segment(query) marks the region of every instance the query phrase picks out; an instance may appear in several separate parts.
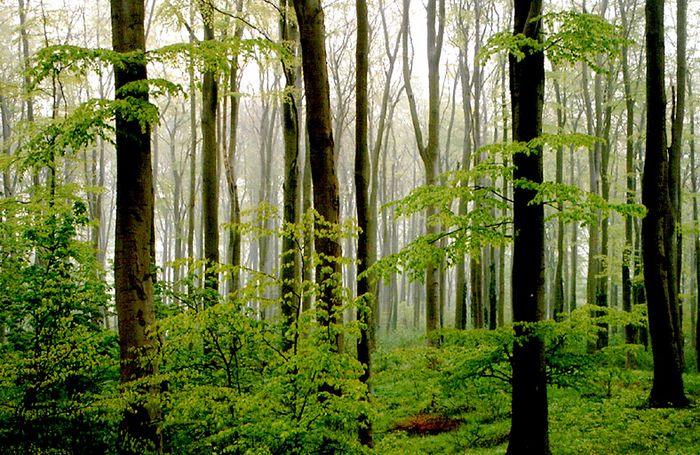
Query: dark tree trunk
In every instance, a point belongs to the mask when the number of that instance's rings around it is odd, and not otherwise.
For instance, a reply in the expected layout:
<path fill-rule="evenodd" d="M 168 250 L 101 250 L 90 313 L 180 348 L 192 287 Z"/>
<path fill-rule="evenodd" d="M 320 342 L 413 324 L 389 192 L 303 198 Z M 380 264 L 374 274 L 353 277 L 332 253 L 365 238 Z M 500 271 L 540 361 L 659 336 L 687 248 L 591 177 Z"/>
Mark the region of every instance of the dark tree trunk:
<path fill-rule="evenodd" d="M 202 112 L 201 116 L 202 138 L 202 199 L 204 230 L 204 257 L 206 261 L 205 272 L 205 287 L 218 291 L 218 275 L 217 268 L 219 260 L 218 191 L 218 149 L 216 137 L 216 121 L 218 98 L 218 86 L 216 73 L 212 70 L 208 70 L 203 73 L 202 88 Z M 204 41 L 214 40 L 214 34 L 212 22 L 213 8 L 207 4 L 203 4 L 202 14 L 204 22 Z"/>
<path fill-rule="evenodd" d="M 117 184 L 115 256 L 115 291 L 120 343 L 120 382 L 124 384 L 143 379 L 154 373 L 154 366 L 149 362 L 144 362 L 139 358 L 152 348 L 153 340 L 146 333 L 155 320 L 153 296 L 154 264 L 152 254 L 152 238 L 154 214 L 153 176 L 151 167 L 150 128 L 117 114 L 116 121 Z M 119 453 L 142 453 L 145 449 L 160 450 L 161 444 L 155 421 L 160 413 L 148 405 L 146 395 L 153 391 L 144 388 L 139 391 L 139 400 L 129 403 L 120 426 Z M 142 0 L 111 0 L 112 40 L 114 50 L 121 53 L 145 52 L 144 24 L 144 4 Z M 126 84 L 147 79 L 146 62 L 143 56 L 114 67 L 116 96 L 121 99 L 126 95 L 119 90 Z M 128 96 L 148 100 L 147 90 L 136 94 L 132 90 Z"/>
<path fill-rule="evenodd" d="M 334 146 L 331 123 L 330 93 L 326 59 L 324 15 L 320 0 L 293 0 L 299 26 L 306 101 L 306 120 L 310 154 L 310 163 L 313 188 L 313 204 L 322 221 L 334 225 L 339 224 L 339 192 L 334 160 Z M 321 324 L 327 326 L 336 321 L 336 313 L 339 302 L 336 289 L 340 282 L 340 265 L 337 260 L 341 255 L 340 239 L 316 235 L 314 241 L 315 250 L 321 259 L 316 268 L 316 280 L 320 287 L 317 305 L 323 314 L 319 316 Z"/>
<path fill-rule="evenodd" d="M 675 223 L 674 212 L 669 192 L 669 155 L 667 150 L 665 124 L 666 100 L 664 90 L 664 0 L 646 0 L 646 28 L 645 33 L 647 57 L 646 90 L 647 97 L 646 154 L 642 184 L 642 200 L 648 211 L 642 223 L 642 243 L 646 294 L 648 305 L 649 326 L 654 364 L 654 381 L 650 396 L 650 404 L 654 407 L 670 407 L 685 406 L 688 402 L 684 392 L 680 354 L 674 330 L 674 313 L 673 308 L 675 300 L 671 250 L 675 233 Z"/>
<path fill-rule="evenodd" d="M 296 68 L 283 61 L 283 66 L 285 78 L 285 95 L 282 107 L 282 117 L 284 152 L 283 215 L 284 224 L 295 224 L 298 220 L 300 193 L 299 177 L 300 173 L 299 161 L 300 155 L 299 119 L 295 94 L 296 84 Z M 284 235 L 282 239 L 281 282 L 282 313 L 287 330 L 296 319 L 302 304 L 296 283 L 300 276 L 300 265 L 299 254 L 294 237 L 290 235 Z M 283 43 L 291 55 L 296 56 L 298 45 L 298 31 L 294 22 L 288 16 L 289 12 L 287 0 L 282 0 L 280 9 L 282 13 L 280 20 L 280 32 Z"/>
<path fill-rule="evenodd" d="M 517 340 L 513 347 L 512 368 L 512 420 L 507 454 L 549 454 L 547 389 L 543 338 L 531 324 L 542 320 L 544 316 L 544 209 L 542 204 L 530 204 L 537 192 L 515 184 L 514 192 L 514 245 L 512 279 L 513 314 Z M 544 91 L 544 53 L 525 48 L 526 57 L 520 60 L 510 55 L 510 82 L 514 141 L 529 141 L 541 135 Z M 541 26 L 542 2 L 538 0 L 516 0 L 514 6 L 514 34 L 521 34 L 533 40 L 541 40 Z M 543 181 L 542 149 L 536 149 L 527 154 L 519 153 L 514 155 L 514 182 L 525 181 L 537 184 Z"/>
<path fill-rule="evenodd" d="M 371 251 L 377 247 L 371 243 L 369 219 L 370 215 L 369 194 L 370 165 L 368 147 L 368 78 L 369 26 L 366 0 L 356 0 L 357 29 L 356 68 L 356 96 L 355 169 L 354 174 L 358 224 L 360 230 L 357 242 L 357 275 L 357 296 L 361 302 L 357 311 L 357 319 L 360 323 L 360 337 L 357 343 L 357 357 L 364 370 L 359 379 L 368 387 L 368 399 L 371 392 L 371 353 L 374 344 L 375 326 L 373 318 L 376 307 L 374 303 L 376 299 L 372 292 L 373 287 L 372 278 L 367 272 L 372 260 Z M 371 420 L 363 413 L 359 428 L 359 439 L 362 444 L 369 447 L 373 446 L 373 438 Z"/>
<path fill-rule="evenodd" d="M 687 0 L 677 0 L 676 45 L 676 80 L 677 90 L 672 117 L 671 134 L 671 145 L 669 151 L 669 194 L 675 221 L 675 227 L 670 254 L 673 289 L 672 314 L 677 347 L 682 368 L 684 368 L 684 343 L 683 336 L 681 284 L 682 260 L 682 244 L 681 163 L 685 109 L 687 69 L 686 57 L 687 37 Z"/>
<path fill-rule="evenodd" d="M 628 46 L 624 45 L 622 51 L 622 66 L 626 113 L 626 153 L 625 157 L 626 171 L 626 203 L 631 204 L 635 203 L 636 187 L 636 169 L 634 165 L 634 135 L 635 131 L 634 116 L 635 99 L 632 91 L 631 78 L 628 57 Z M 622 266 L 622 306 L 624 311 L 628 312 L 632 311 L 632 276 L 634 252 L 633 247 L 634 239 L 632 215 L 625 215 L 625 244 L 623 249 Z M 625 343 L 635 343 L 638 337 L 636 327 L 628 324 L 625 328 Z M 619 9 L 625 34 L 629 35 L 629 22 L 624 2 L 619 0 Z"/>

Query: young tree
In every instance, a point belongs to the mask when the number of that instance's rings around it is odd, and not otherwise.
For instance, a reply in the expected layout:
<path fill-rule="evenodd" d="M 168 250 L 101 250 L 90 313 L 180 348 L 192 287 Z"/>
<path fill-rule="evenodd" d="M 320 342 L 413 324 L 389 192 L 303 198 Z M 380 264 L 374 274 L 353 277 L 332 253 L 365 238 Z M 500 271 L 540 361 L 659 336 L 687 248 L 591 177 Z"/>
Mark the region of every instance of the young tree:
<path fill-rule="evenodd" d="M 146 378 L 154 373 L 154 366 L 140 358 L 152 348 L 153 341 L 146 333 L 155 320 L 153 296 L 154 267 L 153 256 L 153 236 L 154 204 L 149 127 L 118 111 L 116 119 L 117 182 L 115 256 L 115 296 L 118 320 L 120 345 L 120 380 L 123 385 Z M 123 63 L 114 65 L 116 98 L 148 103 L 148 91 L 144 85 L 133 83 L 147 80 L 145 53 L 144 20 L 144 0 L 111 0 L 112 40 L 114 50 L 125 55 Z M 159 449 L 161 444 L 156 424 L 158 412 L 149 405 L 143 396 L 138 401 L 127 405 L 120 430 L 120 453 L 142 453 L 144 448 Z M 147 388 L 140 388 L 141 395 L 149 392 Z"/>
<path fill-rule="evenodd" d="M 688 401 L 685 396 L 682 375 L 682 366 L 674 329 L 674 311 L 675 295 L 672 268 L 672 248 L 676 225 L 676 221 L 669 190 L 669 156 L 666 139 L 666 100 L 664 88 L 664 0 L 647 0 L 645 39 L 647 55 L 646 86 L 647 101 L 646 142 L 646 154 L 642 184 L 642 200 L 648 211 L 642 223 L 642 245 L 646 293 L 648 304 L 649 325 L 654 363 L 654 381 L 650 396 L 650 405 L 654 407 L 675 407 L 687 405 Z"/>
<path fill-rule="evenodd" d="M 512 370 L 512 417 L 511 430 L 507 454 L 549 454 L 547 388 L 544 355 L 544 342 L 534 325 L 544 317 L 544 206 L 531 203 L 537 192 L 530 187 L 543 181 L 543 166 L 542 151 L 539 147 L 526 153 L 518 153 L 513 156 L 514 172 L 514 238 L 512 282 L 513 319 L 515 323 L 516 341 L 513 347 Z M 517 142 L 527 142 L 541 135 L 544 92 L 544 55 L 542 51 L 522 43 L 520 49 L 524 56 L 520 59 L 511 54 L 509 58 L 513 140 Z M 514 4 L 514 35 L 521 35 L 534 42 L 541 42 L 542 36 L 541 24 L 542 0 L 516 0 Z"/>

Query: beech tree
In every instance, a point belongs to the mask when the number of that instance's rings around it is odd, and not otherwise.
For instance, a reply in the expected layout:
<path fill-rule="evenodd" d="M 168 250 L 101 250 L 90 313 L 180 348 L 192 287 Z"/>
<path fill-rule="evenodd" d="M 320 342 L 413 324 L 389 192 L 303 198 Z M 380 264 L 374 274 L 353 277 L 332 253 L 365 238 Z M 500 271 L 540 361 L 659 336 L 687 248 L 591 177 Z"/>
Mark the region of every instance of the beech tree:
<path fill-rule="evenodd" d="M 664 55 L 664 0 L 647 0 L 645 10 L 646 19 L 645 38 L 647 55 L 646 90 L 648 110 L 646 124 L 646 153 L 642 183 L 642 200 L 648 211 L 642 222 L 642 247 L 650 332 L 654 365 L 654 381 L 650 395 L 650 405 L 654 407 L 675 407 L 687 405 L 688 401 L 685 395 L 682 374 L 682 365 L 674 325 L 676 296 L 672 262 L 676 220 L 669 189 L 670 160 L 666 134 L 666 97 L 664 87 L 665 60 Z"/>
<path fill-rule="evenodd" d="M 142 356 L 152 349 L 154 340 L 148 336 L 148 330 L 155 320 L 153 296 L 154 271 L 153 238 L 154 202 L 149 127 L 119 111 L 116 116 L 117 194 L 116 207 L 115 266 L 115 295 L 120 345 L 120 380 L 123 386 L 146 378 L 154 373 L 154 365 L 143 360 Z M 114 51 L 125 54 L 123 62 L 114 65 L 116 98 L 141 103 L 148 103 L 147 75 L 145 58 L 144 13 L 144 0 L 111 0 L 112 40 Z M 158 412 L 148 401 L 149 387 L 138 385 L 139 399 L 126 407 L 121 426 L 119 448 L 120 453 L 141 453 L 145 450 L 158 450 L 161 445 L 157 424 Z"/>
<path fill-rule="evenodd" d="M 325 44 L 325 32 L 324 13 L 320 0 L 294 0 L 294 6 L 297 17 L 302 54 L 302 63 L 306 103 L 306 122 L 310 152 L 310 161 L 313 190 L 313 205 L 320 218 L 319 222 L 334 225 L 339 224 L 340 206 L 338 183 L 335 167 L 333 133 L 332 135 L 330 95 Z M 339 303 L 335 289 L 340 279 L 340 265 L 337 260 L 341 255 L 341 247 L 338 239 L 328 235 L 317 235 L 314 239 L 315 250 L 320 259 L 316 269 L 316 279 L 321 287 L 321 292 L 316 303 L 328 314 L 321 316 L 324 326 L 336 321 L 334 313 Z"/>
<path fill-rule="evenodd" d="M 514 214 L 513 224 L 514 234 L 512 280 L 513 319 L 515 324 L 516 341 L 513 346 L 512 367 L 512 415 L 508 454 L 549 454 L 547 389 L 543 339 L 535 324 L 544 318 L 544 208 L 542 203 L 531 203 L 537 194 L 531 184 L 538 184 L 543 182 L 543 163 L 541 146 L 513 156 L 514 172 L 513 208 Z M 528 44 L 520 44 L 521 59 L 510 53 L 509 58 L 513 141 L 527 142 L 541 135 L 545 77 L 544 72 L 544 56 L 543 51 Z M 513 35 L 521 35 L 535 43 L 541 42 L 542 36 L 541 24 L 542 4 L 541 0 L 515 0 L 513 15 Z"/>

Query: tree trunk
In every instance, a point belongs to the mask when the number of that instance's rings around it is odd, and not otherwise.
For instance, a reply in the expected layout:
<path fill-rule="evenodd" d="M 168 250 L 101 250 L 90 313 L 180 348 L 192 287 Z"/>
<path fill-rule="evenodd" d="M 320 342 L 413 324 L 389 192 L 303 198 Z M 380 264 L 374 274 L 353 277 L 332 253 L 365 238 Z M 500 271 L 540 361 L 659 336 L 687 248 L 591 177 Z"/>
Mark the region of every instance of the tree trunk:
<path fill-rule="evenodd" d="M 411 86 L 408 59 L 409 13 L 410 0 L 404 0 L 403 20 L 402 27 L 404 87 L 408 98 L 414 132 L 419 153 L 424 165 L 426 174 L 425 185 L 434 185 L 438 171 L 439 141 L 440 99 L 439 87 L 440 79 L 439 68 L 444 32 L 445 10 L 445 0 L 427 0 L 427 43 L 428 65 L 428 134 L 427 143 L 424 143 L 414 95 Z M 439 269 L 438 264 L 429 263 L 426 268 L 425 276 L 426 306 L 426 332 L 428 336 L 428 343 L 432 344 L 436 342 L 430 335 L 439 328 Z M 426 213 L 426 235 L 430 236 L 437 233 L 437 226 L 430 220 L 436 213 L 436 208 L 427 208 Z"/>
<path fill-rule="evenodd" d="M 201 116 L 202 138 L 202 199 L 204 231 L 205 287 L 214 290 L 218 290 L 219 237 L 218 214 L 219 190 L 217 169 L 218 163 L 218 149 L 216 137 L 216 122 L 218 98 L 218 86 L 216 73 L 212 70 L 206 70 L 203 75 L 202 84 L 202 112 Z M 204 41 L 214 41 L 213 21 L 213 8 L 204 2 L 201 7 L 204 26 Z"/>
<path fill-rule="evenodd" d="M 635 132 L 634 117 L 635 98 L 632 91 L 631 78 L 628 59 L 628 46 L 623 44 L 622 53 L 622 67 L 626 114 L 626 153 L 625 157 L 626 171 L 626 203 L 631 204 L 635 203 L 636 191 L 636 170 L 634 164 L 634 136 Z M 622 266 L 622 306 L 624 311 L 631 312 L 632 308 L 632 276 L 634 252 L 633 247 L 634 238 L 633 227 L 633 216 L 628 214 L 625 218 L 625 244 L 623 249 Z M 620 0 L 619 5 L 623 28 L 627 36 L 630 32 L 630 26 L 624 1 Z M 625 342 L 630 344 L 637 342 L 636 327 L 628 324 L 625 328 Z"/>
<path fill-rule="evenodd" d="M 671 310 L 677 347 L 681 363 L 682 370 L 685 364 L 682 316 L 681 278 L 682 268 L 682 234 L 681 163 L 683 140 L 683 128 L 685 116 L 685 109 L 687 69 L 686 57 L 687 37 L 687 0 L 677 0 L 676 45 L 676 97 L 672 114 L 671 137 L 671 145 L 669 151 L 669 194 L 674 215 L 675 225 L 670 254 L 673 293 Z"/>
<path fill-rule="evenodd" d="M 299 26 L 306 101 L 306 120 L 310 154 L 310 163 L 313 188 L 313 199 L 314 207 L 320 217 L 320 222 L 338 225 L 340 216 L 338 180 L 336 175 L 334 157 L 334 147 L 331 122 L 330 93 L 326 60 L 324 15 L 320 0 L 293 0 Z M 337 260 L 342 255 L 339 239 L 326 236 L 316 235 L 314 241 L 315 250 L 321 259 L 316 268 L 316 281 L 320 287 L 317 304 L 322 313 L 319 317 L 320 324 L 328 326 L 336 321 L 336 311 L 340 303 L 336 290 L 340 283 L 340 265 Z"/>
<path fill-rule="evenodd" d="M 692 343 L 696 351 L 696 357 L 697 369 L 700 373 L 700 235 L 694 234 L 694 256 L 695 288 L 696 294 L 691 306 L 691 335 Z M 689 115 L 690 117 L 690 137 L 691 181 L 693 197 L 693 225 L 697 230 L 699 225 L 698 206 L 698 185 L 696 165 L 695 120 L 695 105 L 691 102 Z M 687 80 L 688 94 L 692 100 L 692 85 L 691 80 Z"/>
<path fill-rule="evenodd" d="M 557 224 L 557 255 L 552 297 L 553 301 L 552 310 L 552 316 L 554 320 L 559 320 L 564 312 L 565 302 L 563 276 L 564 257 L 565 253 L 564 248 L 564 223 L 560 217 Z M 553 79 L 557 106 L 557 128 L 558 134 L 563 134 L 566 121 L 565 100 L 562 99 L 561 90 L 557 79 Z M 559 145 L 556 150 L 556 173 L 555 178 L 557 184 L 563 184 L 563 159 L 564 145 Z M 563 207 L 562 202 L 557 202 L 557 210 L 562 211 Z"/>
<path fill-rule="evenodd" d="M 299 120 L 295 93 L 296 87 L 296 68 L 284 61 L 282 62 L 285 78 L 285 93 L 282 103 L 282 115 L 284 154 L 283 213 L 283 221 L 285 225 L 290 225 L 298 222 L 300 191 L 299 179 L 300 173 L 299 159 L 301 158 L 300 153 Z M 290 235 L 282 235 L 282 246 L 281 269 L 280 275 L 281 285 L 282 313 L 286 331 L 296 319 L 301 309 L 301 303 L 297 285 L 300 274 L 300 265 L 299 254 L 294 237 Z M 280 8 L 282 14 L 280 18 L 280 35 L 284 45 L 292 56 L 296 56 L 298 45 L 298 31 L 294 22 L 288 17 L 289 11 L 287 0 L 282 0 Z"/>
<path fill-rule="evenodd" d="M 684 392 L 680 355 L 674 331 L 674 315 L 673 308 L 675 300 L 671 258 L 672 237 L 676 234 L 674 212 L 669 192 L 669 159 L 666 144 L 665 118 L 666 104 L 664 89 L 664 0 L 646 0 L 646 27 L 645 34 L 647 67 L 646 76 L 647 86 L 646 90 L 648 107 L 646 130 L 646 154 L 642 184 L 642 200 L 648 211 L 642 223 L 642 236 L 645 284 L 648 307 L 649 326 L 654 362 L 654 381 L 650 396 L 651 407 L 675 407 L 687 405 L 688 401 Z"/>
<path fill-rule="evenodd" d="M 357 311 L 357 319 L 360 324 L 360 337 L 357 343 L 357 358 L 364 368 L 359 380 L 367 386 L 368 399 L 371 392 L 371 352 L 374 347 L 375 327 L 373 316 L 376 311 L 376 296 L 372 294 L 373 278 L 368 272 L 372 258 L 371 251 L 376 251 L 376 245 L 372 244 L 369 232 L 370 227 L 368 222 L 371 215 L 369 204 L 369 190 L 370 168 L 368 145 L 368 80 L 369 26 L 366 0 L 356 0 L 357 31 L 356 64 L 356 94 L 355 169 L 354 174 L 358 224 L 360 230 L 357 242 L 357 296 L 361 302 Z M 373 440 L 371 420 L 362 413 L 359 428 L 359 439 L 362 444 L 369 447 L 373 447 Z"/>
<path fill-rule="evenodd" d="M 118 320 L 120 345 L 120 382 L 125 385 L 133 381 L 145 379 L 156 371 L 153 363 L 141 361 L 141 356 L 153 348 L 153 339 L 148 337 L 147 332 L 155 320 L 153 296 L 153 275 L 152 238 L 154 214 L 153 177 L 151 166 L 150 130 L 137 122 L 117 113 L 116 120 L 117 186 L 117 212 L 115 247 L 115 296 Z M 139 399 L 127 406 L 120 428 L 119 453 L 142 453 L 145 449 L 160 451 L 161 443 L 156 423 L 159 413 L 145 396 L 154 391 L 144 388 L 139 390 Z M 144 22 L 144 5 L 142 0 L 111 0 L 112 39 L 114 51 L 122 53 L 145 53 Z M 147 79 L 145 58 L 141 57 L 114 67 L 116 98 L 123 98 L 120 88 L 129 83 Z M 129 95 L 147 101 L 149 93 L 145 90 L 139 93 L 130 91 Z"/>
<path fill-rule="evenodd" d="M 542 320 L 544 315 L 544 208 L 542 204 L 530 204 L 537 192 L 515 185 L 513 197 L 514 201 L 514 245 L 512 279 L 512 295 L 516 340 L 513 347 L 512 368 L 512 415 L 508 454 L 549 454 L 547 389 L 543 338 L 531 324 Z M 510 77 L 513 141 L 529 141 L 541 135 L 544 91 L 544 56 L 542 52 L 524 48 L 526 57 L 520 60 L 510 54 Z M 514 34 L 521 34 L 530 39 L 540 41 L 542 5 L 540 0 L 516 0 L 514 6 Z M 514 181 L 524 181 L 540 184 L 543 179 L 542 148 L 514 155 Z"/>

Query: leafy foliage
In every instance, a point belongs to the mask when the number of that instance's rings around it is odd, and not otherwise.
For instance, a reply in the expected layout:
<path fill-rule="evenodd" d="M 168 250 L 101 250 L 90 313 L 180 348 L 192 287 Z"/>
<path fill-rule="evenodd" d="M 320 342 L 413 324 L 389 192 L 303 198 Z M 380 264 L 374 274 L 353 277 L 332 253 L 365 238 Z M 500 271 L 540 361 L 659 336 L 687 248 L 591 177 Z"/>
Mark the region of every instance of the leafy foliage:
<path fill-rule="evenodd" d="M 2 364 L 0 368 L 0 443 L 6 453 L 37 453 L 50 450 L 103 452 L 113 445 L 109 429 L 114 416 L 107 416 L 102 408 L 105 390 L 113 388 L 117 377 L 117 347 L 115 335 L 100 328 L 108 295 L 93 253 L 87 245 L 77 240 L 78 229 L 88 223 L 84 203 L 59 186 L 57 199 L 51 199 L 37 190 L 27 205 L 8 198 L 0 203 L 0 212 L 4 221 L 0 226 L 0 317 Z"/>
<path fill-rule="evenodd" d="M 520 34 L 513 35 L 509 32 L 498 32 L 491 37 L 480 51 L 480 59 L 487 60 L 491 55 L 501 52 L 506 52 L 521 61 L 529 53 L 535 53 L 544 52 L 554 66 L 569 65 L 579 62 L 584 62 L 597 72 L 606 72 L 605 68 L 600 65 L 598 58 L 604 56 L 615 59 L 620 53 L 621 47 L 629 42 L 623 37 L 622 28 L 611 24 L 604 19 L 597 15 L 568 11 L 545 14 L 531 21 L 542 20 L 543 28 L 543 39 L 539 41 Z"/>

